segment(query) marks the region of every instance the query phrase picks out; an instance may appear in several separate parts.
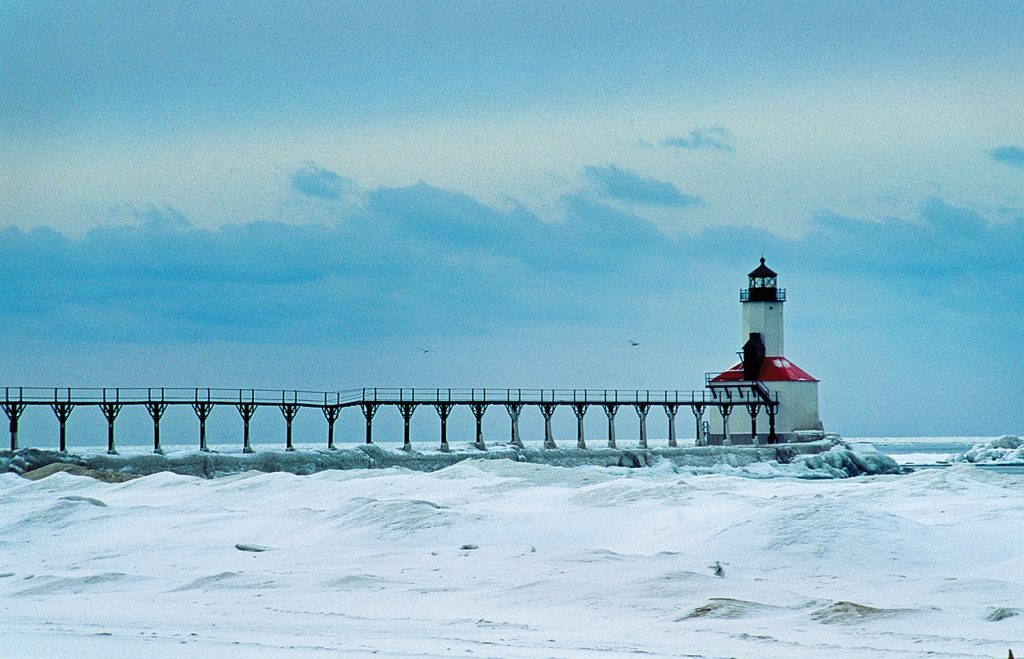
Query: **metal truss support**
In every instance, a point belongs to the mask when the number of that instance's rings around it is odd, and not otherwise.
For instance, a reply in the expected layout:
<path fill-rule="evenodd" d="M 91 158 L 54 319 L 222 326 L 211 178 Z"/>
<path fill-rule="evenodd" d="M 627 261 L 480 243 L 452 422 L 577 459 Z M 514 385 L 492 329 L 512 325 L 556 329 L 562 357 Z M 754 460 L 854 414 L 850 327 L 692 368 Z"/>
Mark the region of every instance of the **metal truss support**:
<path fill-rule="evenodd" d="M 250 402 L 248 403 L 240 403 L 235 406 L 243 420 L 243 453 L 253 453 L 253 449 L 250 442 L 250 421 L 258 407 L 255 403 Z"/>
<path fill-rule="evenodd" d="M 732 411 L 732 405 L 728 404 L 724 404 L 719 407 L 719 411 L 722 417 L 723 425 L 723 446 L 731 446 L 732 444 L 728 421 L 729 421 L 729 417 Z"/>
<path fill-rule="evenodd" d="M 18 450 L 18 434 L 19 420 L 26 406 L 23 402 L 5 402 L 2 406 L 4 411 L 9 418 L 10 442 L 11 451 Z"/>
<path fill-rule="evenodd" d="M 577 448 L 582 449 L 586 449 L 584 434 L 584 417 L 588 408 L 588 404 L 582 403 L 574 403 L 572 406 L 574 413 L 577 418 Z"/>
<path fill-rule="evenodd" d="M 412 447 L 411 442 L 411 438 L 410 423 L 417 406 L 411 403 L 399 403 L 398 408 L 403 419 L 404 423 L 403 450 L 407 451 L 411 451 Z"/>
<path fill-rule="evenodd" d="M 523 403 L 507 403 L 505 407 L 510 417 L 511 435 L 511 443 L 518 448 L 523 448 L 524 446 L 520 436 L 519 427 L 519 418 L 523 407 Z"/>
<path fill-rule="evenodd" d="M 650 405 L 647 403 L 636 403 L 634 408 L 639 418 L 640 426 L 640 430 L 639 447 L 644 449 L 648 448 L 646 420 Z"/>
<path fill-rule="evenodd" d="M 328 425 L 328 437 L 327 448 L 330 450 L 335 450 L 334 441 L 334 425 L 340 413 L 341 407 L 337 405 L 329 405 L 322 408 L 323 413 Z"/>
<path fill-rule="evenodd" d="M 365 444 L 372 444 L 372 426 L 373 418 L 379 407 L 379 403 L 373 403 L 363 402 L 360 406 L 366 421 L 366 425 Z"/>
<path fill-rule="evenodd" d="M 761 406 L 760 403 L 755 402 L 753 403 L 747 403 L 745 406 L 751 418 L 751 441 L 752 445 L 756 445 L 759 443 L 757 429 L 757 417 L 760 411 Z"/>
<path fill-rule="evenodd" d="M 57 402 L 50 405 L 58 420 L 59 424 L 59 451 L 65 453 L 67 449 L 66 434 L 66 424 L 69 417 L 75 406 L 73 403 L 65 402 Z"/>
<path fill-rule="evenodd" d="M 107 454 L 116 454 L 114 427 L 114 423 L 123 406 L 121 403 L 114 401 L 107 401 L 100 404 L 101 410 L 108 423 L 108 431 Z"/>
<path fill-rule="evenodd" d="M 620 404 L 603 404 L 603 408 L 608 420 L 608 448 L 616 448 L 615 418 Z"/>
<path fill-rule="evenodd" d="M 209 452 L 206 434 L 206 420 L 212 412 L 214 404 L 208 401 L 197 401 L 191 404 L 193 410 L 197 416 L 199 421 L 199 450 L 203 452 Z"/>
<path fill-rule="evenodd" d="M 696 423 L 695 446 L 707 446 L 707 440 L 704 434 L 702 424 L 702 418 L 705 406 L 701 404 L 695 404 L 691 406 L 691 410 L 695 418 Z"/>
<path fill-rule="evenodd" d="M 447 438 L 447 420 L 453 408 L 453 404 L 449 403 L 439 403 L 434 405 L 440 419 L 440 438 L 441 444 L 439 449 L 443 452 L 449 452 L 449 446 Z"/>
<path fill-rule="evenodd" d="M 488 406 L 488 403 L 472 403 L 470 406 L 476 422 L 476 437 L 474 445 L 478 450 L 486 450 L 486 447 L 483 436 L 482 420 Z"/>
<path fill-rule="evenodd" d="M 673 404 L 667 404 L 663 407 L 668 418 L 668 447 L 676 447 L 678 446 L 676 434 L 676 425 L 675 423 L 678 410 L 678 404 L 671 403 Z"/>
<path fill-rule="evenodd" d="M 160 425 L 161 419 L 167 408 L 167 403 L 160 401 L 155 401 L 151 400 L 144 404 L 153 421 L 154 427 L 153 443 L 154 447 L 153 452 L 157 454 L 163 454 L 160 438 Z"/>
<path fill-rule="evenodd" d="M 544 418 L 545 426 L 544 449 L 551 449 L 558 448 L 553 438 L 551 423 L 551 419 L 557 406 L 556 404 L 550 403 L 540 403 L 539 407 Z"/>
<path fill-rule="evenodd" d="M 301 407 L 295 403 L 283 403 L 279 406 L 286 423 L 286 446 L 285 450 L 290 452 L 295 450 L 293 444 L 293 421 Z"/>
<path fill-rule="evenodd" d="M 769 435 L 768 439 L 769 443 L 774 444 L 778 442 L 778 438 L 776 432 L 776 417 L 778 410 L 778 403 L 766 405 L 769 417 Z"/>

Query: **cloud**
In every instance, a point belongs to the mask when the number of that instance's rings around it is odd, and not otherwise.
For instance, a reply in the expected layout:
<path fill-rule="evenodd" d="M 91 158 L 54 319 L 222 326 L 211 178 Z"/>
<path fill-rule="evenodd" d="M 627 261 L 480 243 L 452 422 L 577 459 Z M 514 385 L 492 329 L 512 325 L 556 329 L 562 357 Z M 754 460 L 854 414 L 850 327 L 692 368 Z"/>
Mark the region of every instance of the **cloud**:
<path fill-rule="evenodd" d="M 191 222 L 186 215 L 179 210 L 169 205 L 158 206 L 150 205 L 142 209 L 129 206 L 126 210 L 127 215 L 149 229 L 166 231 L 185 230 L 192 226 Z"/>
<path fill-rule="evenodd" d="M 701 149 L 708 149 L 729 152 L 734 152 L 733 139 L 729 131 L 721 127 L 710 127 L 692 129 L 686 137 L 679 136 L 667 138 L 661 141 L 662 146 L 692 150 Z"/>
<path fill-rule="evenodd" d="M 605 198 L 632 204 L 654 206 L 681 207 L 698 205 L 702 203 L 701 197 L 681 192 L 673 183 L 642 176 L 636 172 L 622 169 L 614 165 L 602 166 L 588 166 L 584 168 L 584 174 L 596 187 L 598 194 Z"/>
<path fill-rule="evenodd" d="M 291 182 L 292 189 L 301 194 L 310 197 L 328 200 L 339 200 L 343 193 L 352 189 L 353 185 L 351 180 L 342 177 L 330 170 L 321 168 L 310 162 L 294 173 Z"/>
<path fill-rule="evenodd" d="M 989 153 L 994 161 L 1010 166 L 1020 168 L 1024 168 L 1024 149 L 1017 146 L 1008 145 L 995 148 Z"/>
<path fill-rule="evenodd" d="M 408 381 L 421 376 L 395 345 L 437 345 L 468 360 L 439 363 L 435 376 L 445 382 L 478 382 L 481 375 L 505 383 L 559 377 L 570 387 L 586 382 L 686 387 L 703 368 L 725 367 L 735 343 L 736 289 L 762 252 L 790 288 L 794 327 L 790 346 L 799 363 L 824 380 L 823 398 L 842 396 L 842 406 L 832 403 L 830 417 L 863 424 L 862 409 L 890 409 L 890 396 L 902 396 L 900 408 L 870 421 L 872 432 L 981 432 L 955 410 L 983 408 L 986 432 L 1005 431 L 996 425 L 1016 408 L 990 395 L 1016 386 L 1016 371 L 1002 367 L 1005 356 L 1018 350 L 1019 254 L 1024 253 L 1024 216 L 991 221 L 971 209 L 929 197 L 913 215 L 875 220 L 821 212 L 803 237 L 783 237 L 749 226 L 720 226 L 678 236 L 666 234 L 640 216 L 583 192 L 564 197 L 562 217 L 546 222 L 517 204 L 495 209 L 470 196 L 421 184 L 361 191 L 362 206 L 332 205 L 332 219 L 317 223 L 252 222 L 209 229 L 132 221 L 70 237 L 50 229 L 0 229 L 0 272 L 6 288 L 0 299 L 0 340 L 11 346 L 16 372 L 64 382 L 64 370 L 39 371 L 23 353 L 34 345 L 47 355 L 96 355 L 92 369 L 103 369 L 110 356 L 166 353 L 159 377 L 193 379 L 195 372 L 173 360 L 183 346 L 227 345 L 236 354 L 346 351 L 355 369 Z M 243 364 L 238 358 L 220 358 L 244 381 L 304 382 L 285 357 Z M 965 385 L 959 389 L 938 378 L 918 375 L 938 349 L 957 358 Z M 657 356 L 634 364 L 614 348 L 634 336 L 644 337 Z M 908 373 L 903 390 L 891 391 L 877 373 Z M 131 356 L 118 377 L 134 378 Z M 954 412 L 906 416 L 916 409 Z"/>
<path fill-rule="evenodd" d="M 365 191 L 363 207 L 339 209 L 331 222 L 295 225 L 276 222 L 254 222 L 208 230 L 177 222 L 171 232 L 163 220 L 97 228 L 76 239 L 48 229 L 0 231 L 6 294 L 0 301 L 0 334 L 141 342 L 203 338 L 291 343 L 313 339 L 346 342 L 422 332 L 487 332 L 510 323 L 528 324 L 566 318 L 597 324 L 612 322 L 623 314 L 650 314 L 637 305 L 656 292 L 646 282 L 658 282 L 658 290 L 691 291 L 692 279 L 723 268 L 743 273 L 763 250 L 790 276 L 827 274 L 887 286 L 891 295 L 919 295 L 922 282 L 940 305 L 954 299 L 964 309 L 981 308 L 1020 287 L 1015 263 L 1024 249 L 1024 218 L 992 223 L 970 209 L 953 206 L 938 198 L 926 198 L 915 217 L 877 221 L 820 213 L 806 237 L 785 238 L 747 226 L 709 228 L 693 235 L 669 236 L 642 218 L 583 193 L 565 196 L 563 217 L 553 222 L 542 220 L 523 207 L 493 208 L 469 196 L 423 185 Z M 607 178 L 643 200 L 671 193 L 643 188 L 649 181 L 610 166 L 588 169 L 588 175 Z M 960 285 L 976 278 L 976 297 L 962 299 Z M 173 210 L 152 207 L 141 215 L 178 217 Z M 606 305 L 609 297 L 619 300 L 613 311 Z M 641 181 L 641 193 L 625 184 Z"/>

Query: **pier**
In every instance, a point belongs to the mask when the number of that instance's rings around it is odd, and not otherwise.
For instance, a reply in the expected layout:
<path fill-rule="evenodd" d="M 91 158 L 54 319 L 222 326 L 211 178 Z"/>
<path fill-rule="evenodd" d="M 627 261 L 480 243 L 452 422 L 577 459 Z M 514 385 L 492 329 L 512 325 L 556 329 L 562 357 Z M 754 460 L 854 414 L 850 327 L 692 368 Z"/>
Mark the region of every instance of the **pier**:
<path fill-rule="evenodd" d="M 382 407 L 396 409 L 404 424 L 403 449 L 412 450 L 410 421 L 420 407 L 432 408 L 439 419 L 440 450 L 448 451 L 447 420 L 454 407 L 468 407 L 475 420 L 474 447 L 486 451 L 482 418 L 492 407 L 503 408 L 509 419 L 511 445 L 523 447 L 519 432 L 519 417 L 527 408 L 537 408 L 544 420 L 544 448 L 558 448 L 550 422 L 559 408 L 568 408 L 577 419 L 576 448 L 587 449 L 583 418 L 591 408 L 599 408 L 607 420 L 606 446 L 616 448 L 616 419 L 622 408 L 632 408 L 639 425 L 639 448 L 648 448 L 647 422 L 650 411 L 660 407 L 667 425 L 668 447 L 677 447 L 676 418 L 680 408 L 689 408 L 695 425 L 695 445 L 708 443 L 704 414 L 714 409 L 721 418 L 728 439 L 728 418 L 737 409 L 750 415 L 753 424 L 762 409 L 769 415 L 769 427 L 765 442 L 776 443 L 775 419 L 779 408 L 778 396 L 758 382 L 717 384 L 704 390 L 534 389 L 366 388 L 327 392 L 282 390 L 193 388 L 55 388 L 5 387 L 1 405 L 9 421 L 11 450 L 19 449 L 18 422 L 28 406 L 49 406 L 59 425 L 59 451 L 68 451 L 66 426 L 75 408 L 97 407 L 107 422 L 107 453 L 116 453 L 115 424 L 124 407 L 144 408 L 153 422 L 153 451 L 161 454 L 160 421 L 169 406 L 190 406 L 198 421 L 198 449 L 207 452 L 206 421 L 217 408 L 234 408 L 242 423 L 242 452 L 251 453 L 250 421 L 260 408 L 276 408 L 285 420 L 284 450 L 293 451 L 292 422 L 303 409 L 318 410 L 326 422 L 326 448 L 335 448 L 335 423 L 343 412 L 350 409 L 361 414 L 365 422 L 365 443 L 373 444 L 373 420 Z M 706 381 L 710 382 L 715 374 L 707 374 Z"/>

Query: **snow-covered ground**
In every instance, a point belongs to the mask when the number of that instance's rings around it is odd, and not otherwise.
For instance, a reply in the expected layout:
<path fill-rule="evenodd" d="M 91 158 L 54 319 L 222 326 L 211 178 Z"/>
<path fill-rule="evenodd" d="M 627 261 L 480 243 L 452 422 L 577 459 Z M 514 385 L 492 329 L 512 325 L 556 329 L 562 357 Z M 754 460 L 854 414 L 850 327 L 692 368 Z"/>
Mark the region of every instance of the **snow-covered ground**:
<path fill-rule="evenodd" d="M 990 472 L 966 464 L 899 475 L 823 480 L 699 475 L 665 461 L 644 469 L 587 466 L 568 468 L 500 459 L 464 461 L 432 473 L 395 468 L 320 472 L 309 476 L 251 472 L 210 479 L 161 473 L 117 484 L 61 473 L 33 482 L 11 473 L 0 474 L 0 634 L 5 656 L 366 656 L 619 656 L 636 652 L 657 656 L 856 657 L 1001 657 L 1024 648 L 1024 535 L 1019 522 L 1024 503 L 1024 477 Z"/>

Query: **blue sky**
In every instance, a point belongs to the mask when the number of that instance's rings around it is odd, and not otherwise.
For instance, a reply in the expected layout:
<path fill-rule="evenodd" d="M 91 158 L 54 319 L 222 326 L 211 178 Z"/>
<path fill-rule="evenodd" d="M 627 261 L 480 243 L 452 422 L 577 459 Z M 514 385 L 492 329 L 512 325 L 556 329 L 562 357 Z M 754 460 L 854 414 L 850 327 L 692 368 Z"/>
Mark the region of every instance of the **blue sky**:
<path fill-rule="evenodd" d="M 1019 3 L 558 3 L 227 3 L 5 2 L 0 5 L 0 270 L 6 283 L 0 307 L 1 370 L 11 385 L 186 385 L 339 388 L 364 385 L 700 388 L 704 372 L 728 368 L 740 343 L 738 289 L 762 252 L 787 286 L 787 355 L 820 379 L 825 426 L 848 435 L 1024 433 L 1018 368 L 1004 366 L 1022 352 L 1019 301 L 1024 292 L 1024 44 L 1024 10 Z"/>

